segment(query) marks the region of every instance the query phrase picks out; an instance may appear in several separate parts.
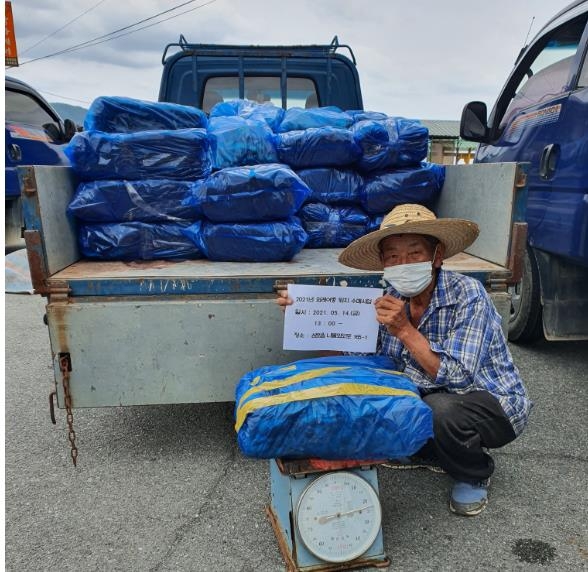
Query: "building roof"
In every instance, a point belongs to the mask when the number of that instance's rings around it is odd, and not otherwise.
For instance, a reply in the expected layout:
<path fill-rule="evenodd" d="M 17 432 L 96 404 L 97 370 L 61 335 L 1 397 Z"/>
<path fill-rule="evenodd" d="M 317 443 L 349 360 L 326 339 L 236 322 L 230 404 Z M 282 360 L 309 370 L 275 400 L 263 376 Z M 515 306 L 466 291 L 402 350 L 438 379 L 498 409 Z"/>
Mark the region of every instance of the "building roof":
<path fill-rule="evenodd" d="M 421 123 L 428 128 L 430 138 L 440 139 L 444 138 L 453 139 L 459 138 L 460 120 L 421 120 Z"/>

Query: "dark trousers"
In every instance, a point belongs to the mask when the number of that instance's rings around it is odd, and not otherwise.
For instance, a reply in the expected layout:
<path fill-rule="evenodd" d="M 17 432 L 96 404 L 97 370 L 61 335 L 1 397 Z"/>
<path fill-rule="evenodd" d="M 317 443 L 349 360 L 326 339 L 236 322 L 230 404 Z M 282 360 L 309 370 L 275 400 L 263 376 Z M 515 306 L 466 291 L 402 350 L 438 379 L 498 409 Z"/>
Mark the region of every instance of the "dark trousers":
<path fill-rule="evenodd" d="M 516 436 L 509 420 L 496 398 L 487 391 L 475 391 L 467 394 L 456 394 L 444 392 L 436 392 L 422 397 L 433 411 L 434 438 L 428 442 L 420 453 L 424 456 L 434 455 L 443 469 L 456 480 L 474 482 L 485 480 L 494 472 L 494 460 L 483 448 L 499 448 L 514 440 Z"/>

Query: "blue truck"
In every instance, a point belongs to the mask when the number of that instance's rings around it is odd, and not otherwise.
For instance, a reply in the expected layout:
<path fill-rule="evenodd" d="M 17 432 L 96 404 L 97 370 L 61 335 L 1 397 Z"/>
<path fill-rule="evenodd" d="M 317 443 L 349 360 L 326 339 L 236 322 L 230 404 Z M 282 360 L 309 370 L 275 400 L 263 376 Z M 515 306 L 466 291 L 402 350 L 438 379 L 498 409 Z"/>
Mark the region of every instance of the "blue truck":
<path fill-rule="evenodd" d="M 52 106 L 31 86 L 20 80 L 6 76 L 5 81 L 5 243 L 7 248 L 12 249 L 22 244 L 22 235 L 23 225 L 19 183 L 17 173 L 17 167 L 25 165 L 66 165 L 70 163 L 63 153 L 63 147 L 69 141 L 76 131 L 76 125 L 69 119 L 63 120 Z"/>
<path fill-rule="evenodd" d="M 76 179 L 70 167 L 36 166 L 19 169 L 26 225 L 25 236 L 32 281 L 37 293 L 47 297 L 46 314 L 54 366 L 55 391 L 58 407 L 67 409 L 70 437 L 74 437 L 72 409 L 86 407 L 233 401 L 236 383 L 247 371 L 272 363 L 286 363 L 309 355 L 282 350 L 283 315 L 275 306 L 275 290 L 287 282 L 320 285 L 381 287 L 381 273 L 350 269 L 337 262 L 340 249 L 303 249 L 290 263 L 258 263 L 214 262 L 207 260 L 118 262 L 83 259 L 78 246 L 76 222 L 64 214 L 76 188 Z M 194 45 L 182 41 L 165 61 L 159 99 L 209 108 L 212 100 L 250 97 L 287 106 L 338 105 L 344 108 L 362 109 L 360 84 L 352 52 L 343 56 L 340 45 L 272 47 Z M 492 165 L 449 165 L 437 209 L 439 215 L 472 219 L 480 225 L 481 235 L 469 250 L 446 261 L 446 267 L 478 278 L 487 288 L 506 325 L 510 310 L 508 288 L 521 272 L 517 265 L 524 245 L 517 237 L 525 236 L 526 166 L 512 162 Z"/>
<path fill-rule="evenodd" d="M 527 216 L 528 244 L 524 254 L 522 281 L 511 289 L 513 303 L 508 335 L 512 341 L 530 341 L 544 334 L 548 340 L 588 339 L 588 10 L 588 1 L 580 0 L 571 4 L 552 18 L 521 52 L 489 116 L 484 102 L 471 102 L 464 107 L 461 123 L 461 137 L 480 143 L 474 161 L 480 164 L 514 161 L 523 161 L 529 163 Z"/>

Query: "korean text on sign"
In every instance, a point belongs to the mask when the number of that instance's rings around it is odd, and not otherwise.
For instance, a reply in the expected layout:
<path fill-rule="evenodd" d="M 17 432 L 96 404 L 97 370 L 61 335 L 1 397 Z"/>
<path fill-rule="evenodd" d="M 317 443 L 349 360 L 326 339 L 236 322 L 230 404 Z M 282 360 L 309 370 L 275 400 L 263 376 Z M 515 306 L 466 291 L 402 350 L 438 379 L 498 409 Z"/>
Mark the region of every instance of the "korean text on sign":
<path fill-rule="evenodd" d="M 382 290 L 374 288 L 315 286 L 289 284 L 287 292 L 294 303 L 286 308 L 285 314 L 284 337 L 283 348 L 290 350 L 329 350 L 372 353 L 376 350 L 379 325 L 376 319 L 374 300 L 382 295 Z"/>

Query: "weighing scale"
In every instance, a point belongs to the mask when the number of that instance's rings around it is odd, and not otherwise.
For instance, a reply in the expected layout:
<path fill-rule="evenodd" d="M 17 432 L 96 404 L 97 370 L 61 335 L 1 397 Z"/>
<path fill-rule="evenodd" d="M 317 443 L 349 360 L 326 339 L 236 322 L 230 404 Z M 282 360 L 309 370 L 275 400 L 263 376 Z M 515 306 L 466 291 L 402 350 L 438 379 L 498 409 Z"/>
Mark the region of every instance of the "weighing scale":
<path fill-rule="evenodd" d="M 271 504 L 266 511 L 275 533 L 288 572 L 310 572 L 344 570 L 363 567 L 387 567 L 390 563 L 384 552 L 381 523 L 382 517 L 376 469 L 378 462 L 302 460 L 291 460 L 271 459 L 270 464 L 271 492 Z"/>

